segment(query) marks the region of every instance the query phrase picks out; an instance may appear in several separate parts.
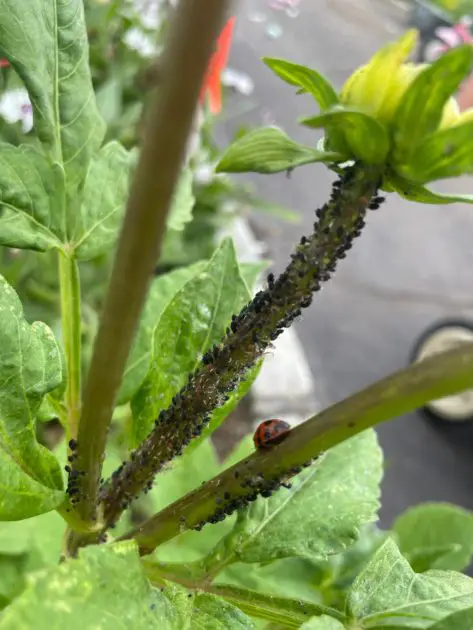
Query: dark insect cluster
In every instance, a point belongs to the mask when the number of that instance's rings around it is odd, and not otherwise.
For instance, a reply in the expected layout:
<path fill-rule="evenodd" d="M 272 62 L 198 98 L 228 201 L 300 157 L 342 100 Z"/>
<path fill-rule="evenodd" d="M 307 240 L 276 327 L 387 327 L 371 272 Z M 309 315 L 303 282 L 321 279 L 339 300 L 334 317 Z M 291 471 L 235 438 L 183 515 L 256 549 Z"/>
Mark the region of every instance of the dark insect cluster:
<path fill-rule="evenodd" d="M 69 450 L 71 451 L 68 457 L 68 463 L 65 467 L 65 470 L 68 475 L 68 480 L 66 492 L 70 498 L 71 504 L 76 505 L 79 500 L 79 476 L 84 473 L 78 470 L 74 467 L 74 463 L 77 458 L 77 442 L 75 439 L 71 439 L 68 444 Z"/>
<path fill-rule="evenodd" d="M 258 292 L 239 314 L 233 316 L 223 339 L 204 354 L 199 368 L 189 376 L 188 382 L 174 398 L 168 408 L 160 412 L 152 431 L 133 455 L 102 488 L 101 497 L 107 522 L 115 522 L 124 508 L 143 491 L 150 488 L 154 477 L 169 461 L 181 455 L 187 444 L 199 435 L 208 423 L 214 410 L 224 404 L 248 372 L 274 341 L 312 302 L 314 293 L 320 290 L 322 283 L 330 279 L 336 268 L 338 261 L 344 258 L 365 225 L 365 216 L 368 208 L 376 209 L 385 198 L 378 196 L 379 180 L 375 170 L 370 181 L 366 176 L 366 167 L 361 178 L 356 165 L 345 169 L 333 186 L 330 200 L 317 210 L 313 234 L 302 237 L 285 271 L 277 279 L 271 272 L 268 276 L 266 288 Z M 269 447 L 287 435 L 289 428 L 282 424 L 270 424 L 266 431 L 262 428 L 254 439 L 258 449 Z M 230 508 L 226 506 L 222 511 L 226 514 Z M 272 419 L 271 423 L 283 423 Z"/>

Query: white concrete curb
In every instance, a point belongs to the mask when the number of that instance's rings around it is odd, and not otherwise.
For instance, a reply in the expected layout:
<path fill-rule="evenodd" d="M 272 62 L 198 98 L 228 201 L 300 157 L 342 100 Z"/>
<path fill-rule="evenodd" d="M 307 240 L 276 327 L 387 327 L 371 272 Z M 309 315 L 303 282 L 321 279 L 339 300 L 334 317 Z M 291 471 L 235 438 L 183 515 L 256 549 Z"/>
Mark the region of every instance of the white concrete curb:
<path fill-rule="evenodd" d="M 252 407 L 255 426 L 263 419 L 280 418 L 295 426 L 322 408 L 321 399 L 317 396 L 314 380 L 301 343 L 293 326 L 284 332 L 274 343 L 274 350 L 267 353 L 260 373 L 252 388 Z M 247 221 L 240 217 L 235 219 L 228 232 L 232 237 L 241 262 L 256 262 L 261 260 L 266 252 L 265 244 L 256 239 Z M 262 287 L 262 281 L 258 284 Z"/>

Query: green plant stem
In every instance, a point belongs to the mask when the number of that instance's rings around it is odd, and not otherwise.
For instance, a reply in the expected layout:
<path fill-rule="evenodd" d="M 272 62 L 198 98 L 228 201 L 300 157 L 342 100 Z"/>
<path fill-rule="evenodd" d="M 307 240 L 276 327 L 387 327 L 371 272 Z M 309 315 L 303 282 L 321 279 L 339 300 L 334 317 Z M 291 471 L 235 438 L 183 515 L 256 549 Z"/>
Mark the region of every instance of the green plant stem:
<path fill-rule="evenodd" d="M 144 141 L 133 183 L 100 325 L 84 394 L 83 411 L 78 435 L 77 468 L 80 473 L 76 508 L 83 520 L 93 520 L 95 516 L 100 475 L 108 430 L 116 397 L 150 279 L 159 256 L 161 243 L 165 231 L 166 219 L 185 153 L 186 145 L 202 83 L 215 42 L 229 3 L 225 0 L 207 0 L 204 12 L 200 0 L 181 0 L 171 20 L 166 48 L 162 56 L 162 82 L 148 117 Z M 70 551 L 87 541 L 71 537 Z"/>
<path fill-rule="evenodd" d="M 182 570 L 177 574 L 168 570 L 168 566 L 145 560 L 143 564 L 145 572 L 150 582 L 156 586 L 161 587 L 168 581 L 174 581 L 191 590 L 213 594 L 222 597 L 239 608 L 248 615 L 266 620 L 276 624 L 280 624 L 288 628 L 297 628 L 311 617 L 318 616 L 324 614 L 329 615 L 341 621 L 346 618 L 343 614 L 334 609 L 304 601 L 274 596 L 223 584 L 215 585 L 193 579 L 192 575 L 186 577 Z"/>
<path fill-rule="evenodd" d="M 76 438 L 78 429 L 81 411 L 81 304 L 79 271 L 77 262 L 72 254 L 60 251 L 59 256 L 59 271 L 61 306 L 61 313 L 63 344 L 65 352 L 67 368 L 67 384 L 65 398 L 67 414 L 67 420 L 66 433 L 68 438 Z"/>
<path fill-rule="evenodd" d="M 473 386 L 473 343 L 465 343 L 459 348 L 433 356 L 394 374 L 325 410 L 293 429 L 282 443 L 270 449 L 259 450 L 169 506 L 140 526 L 123 536 L 122 539 L 135 538 L 143 555 L 150 553 L 158 546 L 189 529 L 200 529 L 207 523 L 212 522 L 246 504 L 260 493 L 277 487 L 276 482 L 284 481 L 301 470 L 301 466 L 337 444 L 366 429 L 420 407 L 431 400 L 458 393 Z"/>

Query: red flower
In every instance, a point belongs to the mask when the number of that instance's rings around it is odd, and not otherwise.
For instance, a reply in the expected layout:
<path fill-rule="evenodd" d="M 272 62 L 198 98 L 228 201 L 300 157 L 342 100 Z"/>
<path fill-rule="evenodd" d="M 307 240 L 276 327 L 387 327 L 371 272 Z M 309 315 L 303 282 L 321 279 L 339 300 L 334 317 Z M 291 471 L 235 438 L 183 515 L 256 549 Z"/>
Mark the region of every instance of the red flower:
<path fill-rule="evenodd" d="M 211 58 L 201 92 L 200 99 L 201 103 L 205 101 L 206 96 L 208 95 L 210 110 L 213 114 L 217 114 L 221 112 L 222 104 L 221 83 L 220 78 L 222 70 L 226 67 L 228 60 L 232 37 L 235 20 L 235 17 L 231 17 L 227 22 L 219 36 L 217 42 L 216 50 Z"/>
<path fill-rule="evenodd" d="M 0 58 L 0 68 L 5 68 L 10 66 L 10 65 L 9 61 L 5 58 Z"/>

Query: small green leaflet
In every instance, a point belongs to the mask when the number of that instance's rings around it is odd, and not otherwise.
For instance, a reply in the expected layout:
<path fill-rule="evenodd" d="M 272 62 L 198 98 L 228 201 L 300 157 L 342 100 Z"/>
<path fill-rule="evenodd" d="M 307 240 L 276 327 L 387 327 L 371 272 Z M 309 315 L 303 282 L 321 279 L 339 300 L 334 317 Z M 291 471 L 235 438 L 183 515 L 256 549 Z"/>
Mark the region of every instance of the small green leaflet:
<path fill-rule="evenodd" d="M 473 513 L 457 506 L 444 503 L 426 503 L 409 509 L 396 520 L 393 526 L 401 552 L 406 556 L 414 570 L 420 572 L 430 568 L 462 571 L 468 567 L 473 556 Z M 419 565 L 422 560 L 424 566 Z"/>
<path fill-rule="evenodd" d="M 51 630 L 52 628 L 74 630 L 97 628 L 101 630 L 148 630 L 155 627 L 165 630 L 181 630 L 186 627 L 188 612 L 185 607 L 184 594 L 180 593 L 175 596 L 180 608 L 174 605 L 172 594 L 153 589 L 145 578 L 134 542 L 127 542 L 113 545 L 89 547 L 81 551 L 78 558 L 50 568 L 34 575 L 26 589 L 4 612 L 0 620 L 0 630 Z"/>
<path fill-rule="evenodd" d="M 202 272 L 192 278 L 174 297 L 162 314 L 154 333 L 151 363 L 149 371 L 145 381 L 132 402 L 133 418 L 132 443 L 137 444 L 148 434 L 160 410 L 168 407 L 174 395 L 183 387 L 190 373 L 194 372 L 199 364 L 201 357 L 210 347 L 221 339 L 233 313 L 237 313 L 250 297 L 246 284 L 241 277 L 233 244 L 226 238 Z"/>
<path fill-rule="evenodd" d="M 362 627 L 367 630 L 386 627 L 390 630 L 431 628 L 434 623 L 456 612 L 473 606 L 473 580 L 461 573 L 435 570 L 420 574 L 415 573 L 394 542 L 389 538 L 376 553 L 353 584 L 348 597 L 348 610 L 351 616 L 357 619 Z"/>
<path fill-rule="evenodd" d="M 295 142 L 288 137 L 282 130 L 275 127 L 268 127 L 249 132 L 229 146 L 221 158 L 216 168 L 216 172 L 254 172 L 269 174 L 287 170 L 306 164 L 320 162 L 337 162 L 341 156 L 337 153 L 321 151 Z"/>
<path fill-rule="evenodd" d="M 21 77 L 28 91 L 32 103 L 35 129 L 39 139 L 54 161 L 63 166 L 65 172 L 68 192 L 72 193 L 84 179 L 90 160 L 101 144 L 105 129 L 97 109 L 91 81 L 88 57 L 88 45 L 82 0 L 58 0 L 46 3 L 42 0 L 0 0 L 0 11 L 2 18 L 0 29 L 0 49 Z"/>
<path fill-rule="evenodd" d="M 30 326 L 25 320 L 19 297 L 0 275 L 0 387 L 2 394 L 0 401 L 0 477 L 3 486 L 0 495 L 0 519 L 17 520 L 30 517 L 52 509 L 63 500 L 61 469 L 53 454 L 37 442 L 35 416 L 45 395 L 59 386 L 63 381 L 62 361 L 58 344 L 51 330 L 44 324 L 37 322 Z"/>
<path fill-rule="evenodd" d="M 222 543 L 222 549 L 233 549 L 234 561 L 250 563 L 263 562 L 293 556 L 311 559 L 322 559 L 339 552 L 357 539 L 358 529 L 362 524 L 375 520 L 379 505 L 380 483 L 382 475 L 382 455 L 374 431 L 368 430 L 329 450 L 320 461 L 295 477 L 291 490 L 281 489 L 268 499 L 259 499 L 238 514 L 238 519 L 234 529 Z"/>
<path fill-rule="evenodd" d="M 135 337 L 134 343 L 126 366 L 118 398 L 118 404 L 123 404 L 131 400 L 143 382 L 148 372 L 154 329 L 163 311 L 177 292 L 193 277 L 205 268 L 206 262 L 198 262 L 193 265 L 167 273 L 156 278 L 151 283 Z"/>
<path fill-rule="evenodd" d="M 338 104 L 339 100 L 336 92 L 328 80 L 316 71 L 307 67 L 284 60 L 276 58 L 269 58 L 262 58 L 265 64 L 283 80 L 290 84 L 303 88 L 304 91 L 310 93 L 323 111 L 334 105 Z"/>

